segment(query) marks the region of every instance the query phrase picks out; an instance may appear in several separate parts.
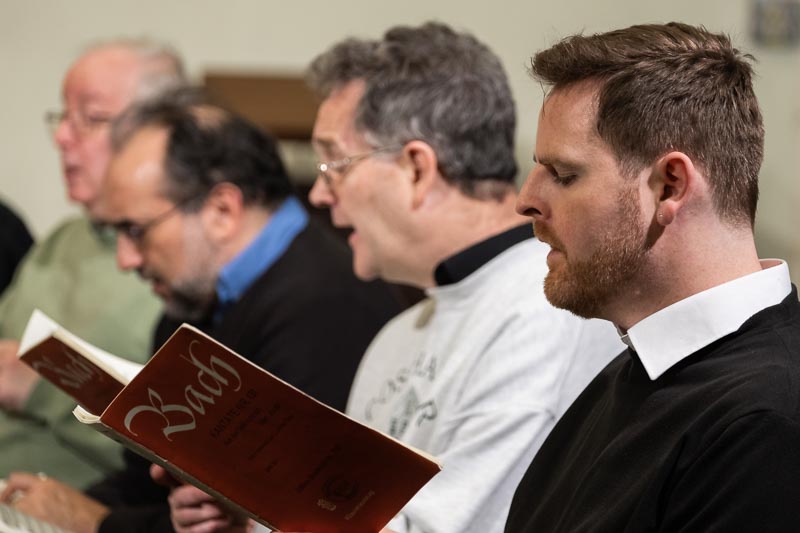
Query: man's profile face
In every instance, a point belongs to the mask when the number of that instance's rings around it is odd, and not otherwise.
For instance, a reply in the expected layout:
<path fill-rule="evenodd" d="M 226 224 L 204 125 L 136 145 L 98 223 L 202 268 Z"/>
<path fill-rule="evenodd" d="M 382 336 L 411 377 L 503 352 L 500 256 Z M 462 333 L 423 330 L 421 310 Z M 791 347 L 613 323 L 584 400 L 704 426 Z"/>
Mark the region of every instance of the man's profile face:
<path fill-rule="evenodd" d="M 145 229 L 140 238 L 135 239 L 120 230 L 117 240 L 117 265 L 124 270 L 136 270 L 141 277 L 151 283 L 154 292 L 165 301 L 165 313 L 175 318 L 190 320 L 202 317 L 209 307 L 215 293 L 215 286 L 218 273 L 215 248 L 207 236 L 201 214 L 184 212 L 164 194 L 164 175 L 163 164 L 168 136 L 165 129 L 146 127 L 136 133 L 111 161 L 108 176 L 99 201 L 98 211 L 102 220 L 118 227 L 133 226 Z"/>
<path fill-rule="evenodd" d="M 534 218 L 535 235 L 553 248 L 547 258 L 550 271 L 545 281 L 545 294 L 552 304 L 584 317 L 603 317 L 606 307 L 624 294 L 630 282 L 641 270 L 646 258 L 646 227 L 641 216 L 639 179 L 623 176 L 615 156 L 595 131 L 594 88 L 585 84 L 554 91 L 547 99 L 540 114 L 535 153 L 537 164 L 528 177 L 519 196 L 517 210 Z"/>
<path fill-rule="evenodd" d="M 60 122 L 53 136 L 61 156 L 62 170 L 69 198 L 87 208 L 91 214 L 102 184 L 111 154 L 109 128 L 109 122 L 126 108 L 134 98 L 141 73 L 141 62 L 127 49 L 112 47 L 91 52 L 79 59 L 69 70 L 64 80 L 62 92 L 65 119 Z"/>
<path fill-rule="evenodd" d="M 397 244 L 397 230 L 403 219 L 401 200 L 394 185 L 398 169 L 392 155 L 384 153 L 357 160 L 341 170 L 331 173 L 332 185 L 328 186 L 322 177 L 318 177 L 310 194 L 311 203 L 319 207 L 326 206 L 330 208 L 332 222 L 336 227 L 353 229 L 348 241 L 353 253 L 353 268 L 356 275 L 365 281 L 378 277 L 393 279 L 392 273 L 403 260 L 403 247 Z M 319 160 L 326 163 L 371 152 L 373 149 L 354 128 L 353 124 L 356 108 L 364 92 L 363 82 L 353 82 L 331 94 L 320 106 L 315 123 L 312 142 Z"/>

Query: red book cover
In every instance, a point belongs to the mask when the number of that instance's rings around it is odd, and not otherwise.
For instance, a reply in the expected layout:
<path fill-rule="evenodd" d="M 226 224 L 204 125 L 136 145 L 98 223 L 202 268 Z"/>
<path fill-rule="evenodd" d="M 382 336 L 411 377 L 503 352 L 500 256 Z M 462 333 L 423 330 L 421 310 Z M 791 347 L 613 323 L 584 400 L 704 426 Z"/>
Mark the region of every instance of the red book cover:
<path fill-rule="evenodd" d="M 184 324 L 104 410 L 99 422 L 132 448 L 216 496 L 229 501 L 266 526 L 285 531 L 311 531 L 318 533 L 379 531 L 440 468 L 433 459 L 330 408 L 261 369 L 194 328 Z"/>
<path fill-rule="evenodd" d="M 48 337 L 19 357 L 46 379 L 74 398 L 77 402 L 90 412 L 98 414 L 104 410 L 124 387 L 125 385 L 94 362 L 84 356 L 73 346 L 56 337 Z"/>

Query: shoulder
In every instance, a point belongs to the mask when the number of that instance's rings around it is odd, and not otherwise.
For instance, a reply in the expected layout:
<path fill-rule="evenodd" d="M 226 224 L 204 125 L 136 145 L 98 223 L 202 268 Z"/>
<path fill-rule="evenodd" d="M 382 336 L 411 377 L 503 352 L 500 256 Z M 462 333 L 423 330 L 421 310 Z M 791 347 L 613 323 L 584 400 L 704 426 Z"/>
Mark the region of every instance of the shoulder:
<path fill-rule="evenodd" d="M 774 309 L 768 309 L 749 325 L 690 356 L 683 364 L 677 365 L 674 374 L 676 380 L 695 380 L 697 392 L 706 396 L 706 407 L 727 414 L 726 421 L 755 412 L 776 412 L 800 421 L 800 325 L 800 321 L 786 321 L 779 318 L 782 304 Z"/>
<path fill-rule="evenodd" d="M 97 246 L 97 239 L 91 224 L 88 219 L 82 216 L 77 216 L 66 219 L 60 223 L 42 239 L 37 242 L 32 250 L 32 254 L 42 257 L 50 257 L 56 254 L 59 254 L 78 249 L 84 249 Z"/>

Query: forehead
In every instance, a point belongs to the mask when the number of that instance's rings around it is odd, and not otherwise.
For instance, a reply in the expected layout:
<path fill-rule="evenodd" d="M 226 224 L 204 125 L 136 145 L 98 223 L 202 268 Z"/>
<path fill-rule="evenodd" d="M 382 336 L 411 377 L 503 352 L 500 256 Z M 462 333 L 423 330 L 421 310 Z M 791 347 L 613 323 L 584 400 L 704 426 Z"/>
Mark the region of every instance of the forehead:
<path fill-rule="evenodd" d="M 167 131 L 162 128 L 147 127 L 137 132 L 111 161 L 102 194 L 103 202 L 107 210 L 116 214 L 124 214 L 136 212 L 147 212 L 169 201 L 162 195 L 164 175 L 163 166 L 168 137 Z"/>
<path fill-rule="evenodd" d="M 70 105 L 101 105 L 107 107 L 110 112 L 120 112 L 132 101 L 136 94 L 138 82 L 142 71 L 142 63 L 133 52 L 123 48 L 114 47 L 90 52 L 79 59 L 70 69 L 65 78 L 62 90 L 65 102 Z"/>
<path fill-rule="evenodd" d="M 589 84 L 579 84 L 574 86 L 556 90 L 548 95 L 540 111 L 537 134 L 536 155 L 539 160 L 554 159 L 569 159 L 580 157 L 587 151 L 609 150 L 596 131 L 597 94 L 594 86 Z"/>
<path fill-rule="evenodd" d="M 356 110 L 365 90 L 365 85 L 363 81 L 357 80 L 348 83 L 330 94 L 320 105 L 315 122 L 312 137 L 312 142 L 315 148 L 324 154 L 331 154 L 368 146 L 362 135 L 355 130 L 354 121 Z"/>

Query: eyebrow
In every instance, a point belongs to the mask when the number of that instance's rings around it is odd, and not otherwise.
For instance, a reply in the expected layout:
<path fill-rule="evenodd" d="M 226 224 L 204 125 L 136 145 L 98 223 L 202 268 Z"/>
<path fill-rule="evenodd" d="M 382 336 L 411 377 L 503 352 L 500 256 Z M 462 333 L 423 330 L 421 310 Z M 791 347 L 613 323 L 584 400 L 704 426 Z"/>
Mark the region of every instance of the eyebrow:
<path fill-rule="evenodd" d="M 577 170 L 584 166 L 576 162 L 563 159 L 555 157 L 551 158 L 546 157 L 540 158 L 534 152 L 533 157 L 533 161 L 538 164 L 545 166 L 558 167 L 568 169 L 573 169 Z"/>
<path fill-rule="evenodd" d="M 336 142 L 330 139 L 321 138 L 317 137 L 312 137 L 311 141 L 312 145 L 319 149 L 323 151 L 329 152 L 333 152 L 337 147 Z"/>
<path fill-rule="evenodd" d="M 318 137 L 311 137 L 311 146 L 325 157 L 334 157 L 341 152 L 337 143 L 331 139 L 322 139 Z"/>

